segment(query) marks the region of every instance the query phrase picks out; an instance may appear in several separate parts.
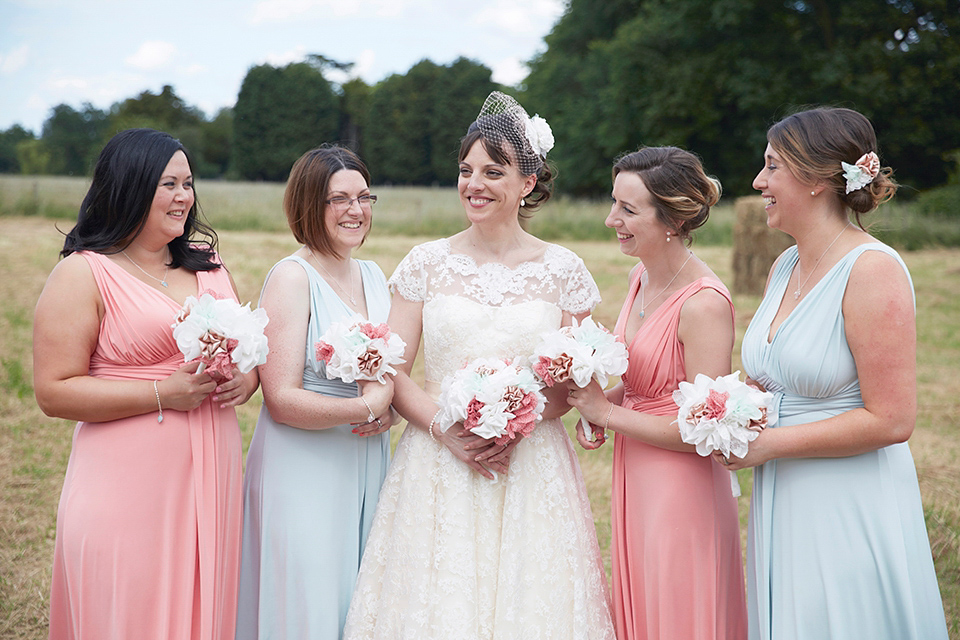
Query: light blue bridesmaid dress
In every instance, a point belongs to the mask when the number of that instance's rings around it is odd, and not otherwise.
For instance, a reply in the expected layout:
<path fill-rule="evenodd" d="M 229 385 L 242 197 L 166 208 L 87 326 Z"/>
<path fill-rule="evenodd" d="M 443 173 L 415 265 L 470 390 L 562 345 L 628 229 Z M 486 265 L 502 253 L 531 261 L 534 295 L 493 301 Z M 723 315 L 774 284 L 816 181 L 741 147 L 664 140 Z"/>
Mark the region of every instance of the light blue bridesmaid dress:
<path fill-rule="evenodd" d="M 237 633 L 237 640 L 276 638 L 336 640 L 340 637 L 382 484 L 390 460 L 390 432 L 365 438 L 354 435 L 350 424 L 315 431 L 295 428 L 274 421 L 264 404 L 249 449 L 244 480 L 244 522 Z M 302 388 L 333 397 L 357 397 L 358 384 L 325 379 L 323 362 L 316 361 L 314 344 L 332 323 L 353 313 L 314 268 L 297 256 L 285 258 L 299 263 L 309 276 L 310 310 Z M 375 324 L 387 321 L 390 300 L 383 273 L 373 261 L 359 261 L 369 320 Z"/>
<path fill-rule="evenodd" d="M 852 457 L 777 459 L 756 468 L 748 533 L 748 607 L 750 640 L 947 640 L 944 614 L 925 526 L 916 472 L 908 444 L 901 443 Z M 896 252 L 883 244 L 873 243 L 854 248 L 816 285 L 784 321 L 768 344 L 769 331 L 798 258 L 795 245 L 784 253 L 771 278 L 768 290 L 749 326 L 743 340 L 742 359 L 745 372 L 775 394 L 779 404 L 779 428 L 821 420 L 863 406 L 855 363 L 845 338 L 842 300 L 852 266 L 863 252 L 876 249 L 895 257 L 907 271 Z"/>

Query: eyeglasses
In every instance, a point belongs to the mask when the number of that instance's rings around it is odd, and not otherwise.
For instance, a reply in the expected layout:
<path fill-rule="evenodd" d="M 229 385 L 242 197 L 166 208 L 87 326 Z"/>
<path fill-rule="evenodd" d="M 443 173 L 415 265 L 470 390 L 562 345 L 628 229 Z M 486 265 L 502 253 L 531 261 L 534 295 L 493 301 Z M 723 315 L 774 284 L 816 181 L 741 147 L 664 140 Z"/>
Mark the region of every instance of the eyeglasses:
<path fill-rule="evenodd" d="M 354 201 L 358 202 L 361 208 L 368 208 L 377 202 L 377 195 L 367 194 L 356 198 L 336 197 L 326 200 L 327 204 L 336 209 L 341 211 L 349 209 L 352 205 Z"/>

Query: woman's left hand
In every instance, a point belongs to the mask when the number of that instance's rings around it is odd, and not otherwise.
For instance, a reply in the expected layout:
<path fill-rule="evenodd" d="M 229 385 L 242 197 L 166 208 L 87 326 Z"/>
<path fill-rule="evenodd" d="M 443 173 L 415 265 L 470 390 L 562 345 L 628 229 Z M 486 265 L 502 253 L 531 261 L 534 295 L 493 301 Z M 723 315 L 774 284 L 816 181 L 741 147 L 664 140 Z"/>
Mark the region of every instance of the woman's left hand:
<path fill-rule="evenodd" d="M 368 437 L 378 435 L 387 431 L 392 427 L 396 420 L 396 414 L 391 404 L 387 406 L 387 410 L 381 415 L 376 417 L 373 421 L 356 424 L 354 426 L 353 432 L 361 437 Z"/>
<path fill-rule="evenodd" d="M 760 466 L 774 457 L 770 454 L 767 446 L 769 438 L 766 428 L 750 443 L 748 451 L 745 457 L 741 458 L 732 455 L 728 457 L 722 455 L 719 451 L 714 451 L 711 455 L 717 462 L 727 469 L 734 471 L 741 469 Z"/>
<path fill-rule="evenodd" d="M 605 395 L 603 390 L 594 379 L 587 386 L 581 389 L 571 382 L 568 382 L 568 390 L 567 403 L 578 410 L 582 417 L 595 424 L 603 425 L 610 408 L 611 404 Z"/>
<path fill-rule="evenodd" d="M 224 379 L 217 382 L 217 385 L 211 397 L 212 401 L 221 408 L 235 407 L 246 402 L 255 390 L 257 386 L 254 386 L 253 391 L 248 391 L 247 378 L 250 374 L 243 374 L 235 366 L 232 371 L 233 375 L 232 379 L 228 380 Z"/>

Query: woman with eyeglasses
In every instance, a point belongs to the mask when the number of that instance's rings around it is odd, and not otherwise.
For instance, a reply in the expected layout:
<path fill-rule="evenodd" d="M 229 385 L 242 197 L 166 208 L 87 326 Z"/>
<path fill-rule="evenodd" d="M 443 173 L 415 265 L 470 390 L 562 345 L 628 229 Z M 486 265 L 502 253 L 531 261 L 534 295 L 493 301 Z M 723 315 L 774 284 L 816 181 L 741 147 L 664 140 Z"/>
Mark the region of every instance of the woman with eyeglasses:
<path fill-rule="evenodd" d="M 380 491 L 389 460 L 393 381 L 348 383 L 327 379 L 323 361 L 317 361 L 315 344 L 331 324 L 358 313 L 374 324 L 386 322 L 391 302 L 383 273 L 373 261 L 352 259 L 351 252 L 362 244 L 371 227 L 374 196 L 369 191 L 369 171 L 351 150 L 327 145 L 306 153 L 293 165 L 286 188 L 283 206 L 292 232 L 302 247 L 276 264 L 267 275 L 259 303 L 271 317 L 266 330 L 272 351 L 268 363 L 260 368 L 264 401 L 248 454 L 244 484 L 244 527 L 237 632 L 238 640 L 265 638 L 339 639 Z"/>

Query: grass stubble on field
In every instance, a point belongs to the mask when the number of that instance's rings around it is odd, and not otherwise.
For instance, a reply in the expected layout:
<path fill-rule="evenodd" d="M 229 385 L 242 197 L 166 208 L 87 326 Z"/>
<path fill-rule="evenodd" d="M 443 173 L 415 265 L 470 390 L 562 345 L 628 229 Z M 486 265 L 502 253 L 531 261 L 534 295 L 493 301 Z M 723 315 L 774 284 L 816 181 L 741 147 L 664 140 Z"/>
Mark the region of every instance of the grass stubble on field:
<path fill-rule="evenodd" d="M 45 417 L 35 405 L 32 388 L 32 317 L 34 305 L 48 273 L 56 263 L 62 240 L 51 219 L 0 216 L 0 355 L 0 627 L 0 638 L 45 638 L 56 509 L 70 448 L 73 423 Z M 955 429 L 960 417 L 960 250 L 931 250 L 903 255 L 916 281 L 918 307 L 920 415 L 911 445 L 917 464 L 928 527 L 952 638 L 960 640 L 960 440 Z M 236 281 L 242 300 L 255 302 L 264 276 L 271 265 L 297 247 L 287 231 L 220 231 L 222 253 Z M 612 239 L 607 241 L 561 242 L 582 256 L 599 284 L 604 300 L 594 313 L 601 323 L 612 328 L 618 314 L 632 260 L 620 254 Z M 591 501 L 605 563 L 609 570 L 611 444 L 591 454 L 578 449 Z M 413 244 L 430 238 L 377 235 L 376 230 L 357 256 L 376 260 L 388 275 Z M 712 266 L 724 282 L 732 282 L 730 247 L 694 246 L 695 252 Z M 736 296 L 738 342 L 734 355 L 734 368 L 739 368 L 739 341 L 760 299 L 756 296 Z M 238 411 L 245 444 L 250 441 L 261 399 L 259 393 Z M 740 472 L 745 495 L 739 501 L 742 520 L 747 514 L 750 489 L 750 473 Z M 72 222 L 61 219 L 58 227 L 69 230 Z M 576 415 L 572 414 L 565 420 L 571 431 Z M 423 376 L 420 360 L 414 374 Z M 396 428 L 393 435 L 395 443 L 402 429 Z"/>

